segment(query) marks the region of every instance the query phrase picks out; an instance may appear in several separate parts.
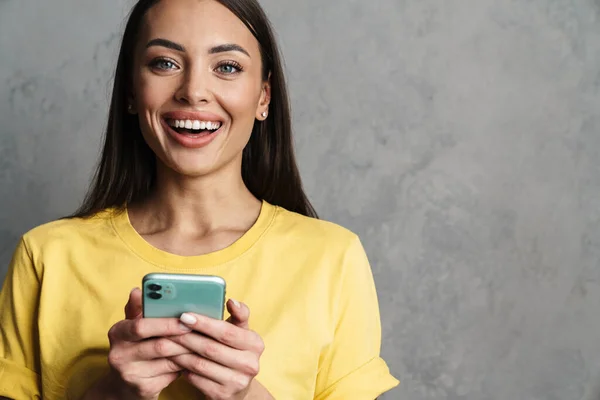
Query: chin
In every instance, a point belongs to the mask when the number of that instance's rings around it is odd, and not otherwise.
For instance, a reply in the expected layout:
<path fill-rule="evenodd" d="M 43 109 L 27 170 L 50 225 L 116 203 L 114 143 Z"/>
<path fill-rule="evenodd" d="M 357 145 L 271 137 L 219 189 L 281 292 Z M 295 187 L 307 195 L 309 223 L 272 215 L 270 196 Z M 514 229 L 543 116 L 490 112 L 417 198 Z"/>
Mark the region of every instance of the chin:
<path fill-rule="evenodd" d="M 213 165 L 195 164 L 191 165 L 187 164 L 185 165 L 176 165 L 170 168 L 174 173 L 183 177 L 196 178 L 205 176 L 209 175 L 214 172 L 218 169 Z"/>
<path fill-rule="evenodd" d="M 210 159 L 197 157 L 193 160 L 186 160 L 189 162 L 181 162 L 184 160 L 179 160 L 175 163 L 171 163 L 168 168 L 177 174 L 183 177 L 196 178 L 210 175 L 218 173 L 220 174 L 224 173 L 230 175 L 227 171 L 239 174 L 241 173 L 241 153 L 239 159 L 235 158 L 228 160 L 222 159 Z"/>
<path fill-rule="evenodd" d="M 157 158 L 161 160 L 162 167 L 168 170 L 169 175 L 173 173 L 182 177 L 186 177 L 195 178 L 209 175 L 227 169 L 236 168 L 240 168 L 243 148 L 239 151 L 239 157 L 223 157 L 225 154 L 217 149 L 211 149 L 207 148 L 194 150 L 186 149 L 172 149 L 162 152 L 162 156 Z M 239 163 L 235 161 L 239 159 Z"/>

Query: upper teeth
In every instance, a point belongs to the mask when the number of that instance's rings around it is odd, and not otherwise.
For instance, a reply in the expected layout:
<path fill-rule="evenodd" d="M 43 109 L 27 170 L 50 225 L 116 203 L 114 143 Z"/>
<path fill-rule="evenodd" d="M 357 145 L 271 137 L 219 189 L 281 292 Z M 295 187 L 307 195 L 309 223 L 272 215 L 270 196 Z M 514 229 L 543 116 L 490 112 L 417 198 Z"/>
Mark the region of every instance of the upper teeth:
<path fill-rule="evenodd" d="M 220 122 L 203 121 L 195 120 L 170 120 L 168 124 L 177 128 L 181 128 L 197 130 L 204 130 L 206 129 L 211 130 L 215 130 L 222 126 Z"/>

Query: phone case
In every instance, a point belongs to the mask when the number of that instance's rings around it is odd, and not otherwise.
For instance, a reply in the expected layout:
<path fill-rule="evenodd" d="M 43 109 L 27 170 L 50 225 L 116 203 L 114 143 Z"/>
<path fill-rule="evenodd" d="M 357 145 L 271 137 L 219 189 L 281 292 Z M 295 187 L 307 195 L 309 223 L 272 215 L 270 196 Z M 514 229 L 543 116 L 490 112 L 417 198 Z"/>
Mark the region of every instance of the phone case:
<path fill-rule="evenodd" d="M 148 318 L 179 318 L 182 313 L 191 312 L 218 319 L 223 319 L 226 289 L 226 284 L 224 279 L 218 276 L 162 273 L 152 273 L 145 276 L 142 281 L 143 301 L 143 317 Z"/>

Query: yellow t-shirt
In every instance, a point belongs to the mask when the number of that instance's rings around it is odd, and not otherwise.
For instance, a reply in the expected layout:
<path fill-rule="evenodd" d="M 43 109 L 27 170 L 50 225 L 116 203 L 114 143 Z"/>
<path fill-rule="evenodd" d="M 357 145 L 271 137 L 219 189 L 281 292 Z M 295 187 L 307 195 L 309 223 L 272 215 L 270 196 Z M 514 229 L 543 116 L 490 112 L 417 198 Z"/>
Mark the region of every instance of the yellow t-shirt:
<path fill-rule="evenodd" d="M 16 250 L 0 295 L 0 396 L 18 399 L 78 399 L 88 387 L 108 371 L 107 357 L 109 346 L 107 332 L 114 323 L 124 318 L 123 309 L 131 289 L 140 286 L 142 277 L 149 272 L 170 272 L 218 275 L 226 279 L 228 296 L 245 302 L 251 310 L 250 327 L 261 335 L 266 345 L 257 379 L 279 400 L 309 399 L 373 399 L 398 384 L 380 355 L 381 328 L 377 297 L 371 270 L 361 243 L 356 235 L 332 223 L 305 217 L 264 202 L 258 220 L 240 239 L 225 249 L 204 255 L 187 257 L 174 255 L 157 249 L 144 240 L 131 225 L 126 211 L 107 210 L 91 218 L 62 220 L 43 225 L 24 235 Z M 160 400 L 191 398 L 193 390 L 184 380 L 178 380 L 162 392 Z"/>

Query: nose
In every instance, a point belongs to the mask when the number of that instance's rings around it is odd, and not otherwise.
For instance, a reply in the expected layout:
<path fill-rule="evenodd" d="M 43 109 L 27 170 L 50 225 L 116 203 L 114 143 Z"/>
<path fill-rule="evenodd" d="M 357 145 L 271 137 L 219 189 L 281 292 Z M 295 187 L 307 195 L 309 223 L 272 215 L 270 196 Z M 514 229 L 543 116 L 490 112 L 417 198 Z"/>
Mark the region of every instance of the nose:
<path fill-rule="evenodd" d="M 208 103 L 212 97 L 212 93 L 209 87 L 210 78 L 209 78 L 208 74 L 196 69 L 189 68 L 186 72 L 179 88 L 176 93 L 176 97 L 177 101 L 194 105 L 202 103 Z"/>

